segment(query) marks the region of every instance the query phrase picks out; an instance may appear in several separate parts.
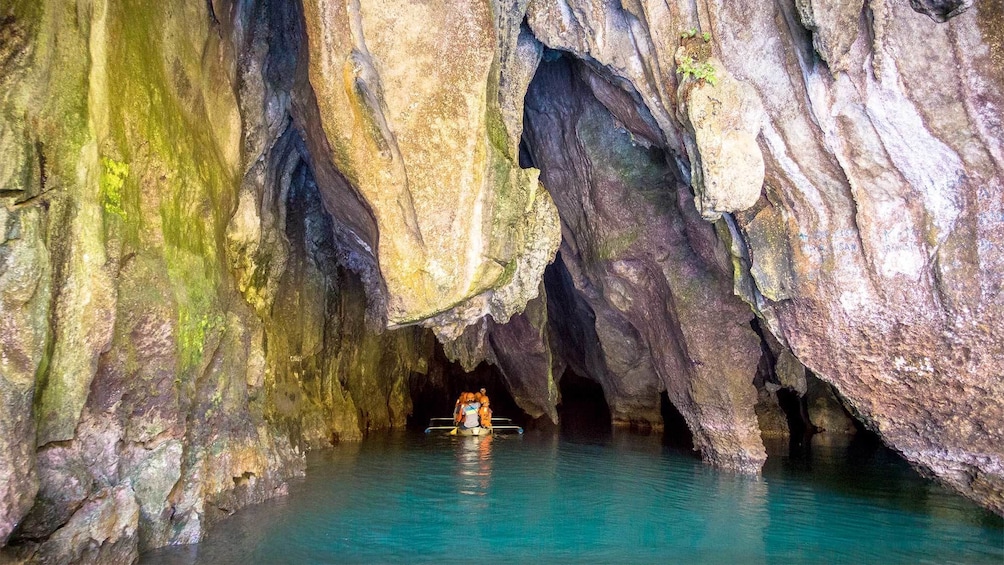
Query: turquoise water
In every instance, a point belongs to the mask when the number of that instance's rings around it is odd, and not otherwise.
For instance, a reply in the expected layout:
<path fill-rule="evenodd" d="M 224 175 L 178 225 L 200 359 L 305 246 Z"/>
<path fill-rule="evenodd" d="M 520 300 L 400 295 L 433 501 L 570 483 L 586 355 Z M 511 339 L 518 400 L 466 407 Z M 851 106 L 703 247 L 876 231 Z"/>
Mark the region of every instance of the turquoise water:
<path fill-rule="evenodd" d="M 490 438 L 461 438 L 402 433 L 344 445 L 309 457 L 307 477 L 291 484 L 289 496 L 249 508 L 218 524 L 202 544 L 144 554 L 143 563 L 457 563 L 472 559 L 495 563 L 1004 563 L 1004 521 L 916 474 L 890 452 L 878 446 L 813 447 L 811 453 L 773 455 L 759 478 L 716 471 L 685 452 L 663 446 L 658 438 L 619 433 L 583 442 L 541 433 Z"/>

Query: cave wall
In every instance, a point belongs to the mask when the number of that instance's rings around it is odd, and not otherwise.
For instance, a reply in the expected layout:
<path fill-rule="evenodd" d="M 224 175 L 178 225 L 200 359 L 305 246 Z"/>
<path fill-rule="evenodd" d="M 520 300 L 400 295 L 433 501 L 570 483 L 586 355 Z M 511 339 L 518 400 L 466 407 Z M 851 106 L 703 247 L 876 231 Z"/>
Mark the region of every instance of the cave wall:
<path fill-rule="evenodd" d="M 695 445 L 706 459 L 724 467 L 756 472 L 766 458 L 753 409 L 756 395 L 751 378 L 761 355 L 759 340 L 748 325 L 753 313 L 732 291 L 732 277 L 728 251 L 716 240 L 713 227 L 699 217 L 690 200 L 688 187 L 660 149 L 636 137 L 600 101 L 593 91 L 613 88 L 583 64 L 561 57 L 542 65 L 527 94 L 525 134 L 528 150 L 553 196 L 563 222 L 562 262 L 576 294 L 588 307 L 589 319 L 576 321 L 583 326 L 589 324 L 598 343 L 568 335 L 560 349 L 571 363 L 581 356 L 575 350 L 599 349 L 573 365 L 575 372 L 601 383 L 615 421 L 661 425 L 660 394 L 664 390 L 686 419 L 694 435 Z"/>
<path fill-rule="evenodd" d="M 303 472 L 305 450 L 359 437 L 368 430 L 402 426 L 411 408 L 407 387 L 412 371 L 425 372 L 434 337 L 419 327 L 384 333 L 364 290 L 366 273 L 349 247 L 338 244 L 346 229 L 332 223 L 305 154 L 304 137 L 291 115 L 298 75 L 301 16 L 284 3 L 97 2 L 69 3 L 13 2 L 2 9 L 0 160 L 0 226 L 2 356 L 0 424 L 0 540 L 6 559 L 130 562 L 145 548 L 199 541 L 209 523 L 248 504 L 284 493 L 287 479 Z"/>
<path fill-rule="evenodd" d="M 160 545 L 168 539 L 197 539 L 206 496 L 235 486 L 232 478 L 249 471 L 259 478 L 256 495 L 262 496 L 298 467 L 287 441 L 259 430 L 245 381 L 256 321 L 226 285 L 219 243 L 232 206 L 234 185 L 241 168 L 241 119 L 232 87 L 235 78 L 225 46 L 211 30 L 205 7 L 163 6 L 149 10 L 126 3 L 43 4 L 20 1 L 4 8 L 4 46 L 4 150 L 6 227 L 11 248 L 48 250 L 31 256 L 22 251 L 9 256 L 4 274 L 34 272 L 34 291 L 26 305 L 5 307 L 5 351 L 30 335 L 36 342 L 20 369 L 26 378 L 12 381 L 24 403 L 3 404 L 29 433 L 6 440 L 24 451 L 17 457 L 2 459 L 4 483 L 23 493 L 39 493 L 33 504 L 5 503 L 0 538 L 6 541 L 17 524 L 20 539 L 43 541 L 42 553 L 77 555 L 84 552 L 136 553 L 138 528 L 144 545 Z M 113 513 L 125 519 L 80 540 L 71 530 L 88 526 L 87 514 Z M 8 314 L 30 306 L 36 314 L 32 324 L 9 318 Z M 195 413 L 206 416 L 206 428 L 188 425 Z M 212 466 L 206 465 L 211 446 L 223 456 Z M 2 379 L 8 391 L 12 382 L 6 368 Z M 194 41 L 177 41 L 196 29 Z"/>
<path fill-rule="evenodd" d="M 544 44 L 588 61 L 635 91 L 665 137 L 664 147 L 690 171 L 696 206 L 733 248 L 736 292 L 752 305 L 767 327 L 805 366 L 836 388 L 858 417 L 910 460 L 999 512 L 1002 507 L 1002 426 L 1000 246 L 995 244 L 1004 228 L 1001 213 L 1001 113 L 1004 70 L 1000 39 L 1001 2 L 966 3 L 943 9 L 916 2 L 779 2 L 755 7 L 745 2 L 582 2 L 570 9 L 565 2 L 542 0 L 528 5 L 528 26 Z M 717 68 L 717 87 L 674 77 L 680 47 Z M 711 53 L 696 54 L 679 35 L 690 27 L 709 34 Z M 764 181 L 758 202 L 745 210 L 749 176 L 763 174 Z"/>

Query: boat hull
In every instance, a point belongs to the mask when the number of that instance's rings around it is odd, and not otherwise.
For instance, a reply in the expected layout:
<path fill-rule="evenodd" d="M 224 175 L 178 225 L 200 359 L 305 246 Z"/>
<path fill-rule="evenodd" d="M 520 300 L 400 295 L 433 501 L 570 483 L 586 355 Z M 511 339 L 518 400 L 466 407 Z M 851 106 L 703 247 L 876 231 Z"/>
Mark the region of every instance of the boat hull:
<path fill-rule="evenodd" d="M 457 427 L 449 433 L 452 435 L 465 436 L 474 436 L 487 435 L 492 433 L 492 429 L 483 427 L 465 428 L 461 428 Z"/>
<path fill-rule="evenodd" d="M 471 436 L 479 436 L 493 434 L 514 432 L 519 434 L 523 434 L 523 428 L 512 424 L 510 418 L 492 418 L 492 428 L 481 427 L 461 429 L 454 422 L 454 418 L 431 418 L 429 427 L 424 430 L 426 434 L 433 432 L 444 432 L 450 435 Z"/>

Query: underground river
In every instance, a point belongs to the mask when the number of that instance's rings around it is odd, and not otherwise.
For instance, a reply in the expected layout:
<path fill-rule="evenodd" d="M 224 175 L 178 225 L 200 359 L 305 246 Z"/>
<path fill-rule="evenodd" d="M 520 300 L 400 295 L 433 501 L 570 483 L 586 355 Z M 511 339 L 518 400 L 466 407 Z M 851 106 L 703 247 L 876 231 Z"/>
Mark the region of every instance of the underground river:
<path fill-rule="evenodd" d="M 567 434 L 529 431 L 525 436 L 467 437 L 436 436 L 413 432 L 380 435 L 308 455 L 307 478 L 292 482 L 289 495 L 241 511 L 212 528 L 207 539 L 198 545 L 160 549 L 142 556 L 142 564 L 237 563 L 445 563 L 468 557 L 492 562 L 623 563 L 679 562 L 684 563 L 1001 563 L 1004 557 L 1004 526 L 1000 518 L 917 474 L 894 453 L 874 441 L 860 438 L 836 445 L 817 445 L 788 452 L 788 444 L 772 445 L 761 477 L 740 476 L 710 468 L 686 451 L 665 445 L 661 438 L 624 432 Z"/>

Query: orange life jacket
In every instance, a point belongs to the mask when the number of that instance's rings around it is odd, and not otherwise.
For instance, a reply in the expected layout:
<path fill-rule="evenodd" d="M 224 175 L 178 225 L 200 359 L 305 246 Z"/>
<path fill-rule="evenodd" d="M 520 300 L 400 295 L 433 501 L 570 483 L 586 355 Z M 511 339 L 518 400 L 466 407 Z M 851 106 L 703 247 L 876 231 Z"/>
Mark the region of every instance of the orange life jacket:
<path fill-rule="evenodd" d="M 479 417 L 481 426 L 490 429 L 492 426 L 492 411 L 488 405 L 482 404 L 478 412 Z"/>

